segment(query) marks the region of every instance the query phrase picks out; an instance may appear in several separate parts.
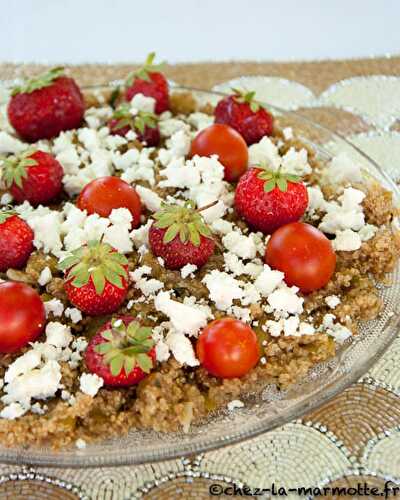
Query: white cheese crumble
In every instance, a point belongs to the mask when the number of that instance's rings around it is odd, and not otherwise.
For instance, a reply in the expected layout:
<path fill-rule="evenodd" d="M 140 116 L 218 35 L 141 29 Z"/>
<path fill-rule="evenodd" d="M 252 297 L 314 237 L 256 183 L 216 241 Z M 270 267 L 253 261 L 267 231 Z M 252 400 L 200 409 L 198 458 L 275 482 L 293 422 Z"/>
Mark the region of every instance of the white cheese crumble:
<path fill-rule="evenodd" d="M 72 339 L 72 335 L 69 327 L 58 322 L 49 322 L 46 326 L 45 332 L 46 334 L 46 343 L 58 347 L 63 348 L 68 346 Z"/>
<path fill-rule="evenodd" d="M 50 269 L 49 267 L 45 267 L 40 274 L 38 281 L 39 285 L 44 286 L 50 282 L 52 278 L 52 274 Z"/>
<path fill-rule="evenodd" d="M 103 386 L 104 382 L 102 378 L 95 374 L 87 373 L 83 373 L 80 378 L 80 390 L 84 393 L 92 397 L 93 397 L 98 393 L 99 389 Z"/>
<path fill-rule="evenodd" d="M 180 271 L 181 277 L 184 279 L 190 276 L 190 277 L 194 277 L 194 273 L 197 269 L 197 266 L 189 263 L 182 267 Z"/>
<path fill-rule="evenodd" d="M 161 209 L 162 199 L 158 196 L 159 195 L 152 190 L 142 186 L 138 185 L 135 188 L 140 197 L 141 201 L 146 208 L 151 212 L 155 212 Z"/>
<path fill-rule="evenodd" d="M 331 309 L 335 309 L 337 305 L 339 305 L 341 302 L 340 298 L 338 296 L 334 295 L 330 295 L 330 296 L 325 297 L 325 302 Z"/>
<path fill-rule="evenodd" d="M 238 231 L 232 231 L 226 235 L 222 238 L 222 242 L 226 249 L 243 259 L 252 259 L 256 257 L 256 253 L 257 251 L 255 243 L 252 237 L 246 236 L 242 234 Z"/>
<path fill-rule="evenodd" d="M 210 293 L 210 298 L 219 310 L 227 310 L 231 305 L 232 307 L 233 300 L 242 298 L 244 294 L 241 286 L 241 282 L 224 272 L 217 270 L 213 270 L 205 276 L 202 281 L 207 287 Z"/>
<path fill-rule="evenodd" d="M 192 336 L 197 335 L 200 329 L 206 326 L 209 315 L 209 312 L 204 309 L 197 306 L 186 304 L 170 299 L 170 292 L 159 292 L 154 301 L 155 308 L 167 316 L 170 320 L 173 327 L 177 333 L 186 334 Z"/>
<path fill-rule="evenodd" d="M 63 314 L 64 310 L 64 306 L 62 302 L 58 299 L 54 298 L 49 301 L 44 302 L 45 311 L 47 316 L 51 313 L 54 317 L 59 317 Z"/>

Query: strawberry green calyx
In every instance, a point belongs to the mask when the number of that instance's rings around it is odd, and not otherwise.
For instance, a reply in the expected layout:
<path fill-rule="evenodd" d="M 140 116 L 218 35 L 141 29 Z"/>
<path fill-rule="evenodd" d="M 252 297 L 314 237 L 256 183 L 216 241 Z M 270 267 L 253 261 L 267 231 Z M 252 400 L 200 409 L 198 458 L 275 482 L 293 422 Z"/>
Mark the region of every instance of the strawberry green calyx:
<path fill-rule="evenodd" d="M 157 119 L 156 115 L 150 112 L 138 111 L 139 112 L 134 116 L 130 110 L 130 104 L 122 104 L 113 114 L 112 118 L 117 119 L 117 124 L 113 128 L 114 130 L 118 130 L 128 126 L 132 129 L 136 129 L 143 134 L 146 127 L 153 128 L 157 127 Z"/>
<path fill-rule="evenodd" d="M 98 296 L 103 293 L 107 281 L 108 282 L 120 289 L 124 289 L 123 280 L 128 280 L 128 271 L 123 267 L 129 263 L 125 256 L 114 250 L 109 244 L 97 241 L 90 241 L 88 244 L 72 251 L 72 255 L 66 258 L 59 264 L 59 268 L 64 271 L 68 271 L 68 277 L 74 287 L 80 288 L 88 284 L 91 278 Z"/>
<path fill-rule="evenodd" d="M 257 167 L 263 170 L 256 176 L 260 179 L 264 181 L 264 192 L 271 192 L 276 186 L 281 192 L 286 192 L 288 187 L 288 182 L 297 183 L 301 182 L 301 178 L 296 175 L 283 173 L 279 170 L 275 172 L 276 171 L 269 170 L 262 167 Z"/>
<path fill-rule="evenodd" d="M 247 91 L 234 88 L 232 88 L 233 93 L 234 91 L 235 96 L 235 100 L 240 103 L 245 103 L 249 105 L 252 112 L 256 113 L 257 112 L 264 107 L 259 101 L 255 100 L 255 96 L 256 92 L 254 91 Z"/>
<path fill-rule="evenodd" d="M 5 208 L 1 210 L 0 211 L 0 224 L 2 224 L 11 217 L 12 217 L 18 213 L 10 208 Z"/>
<path fill-rule="evenodd" d="M 15 183 L 15 185 L 22 189 L 23 187 L 23 179 L 26 179 L 28 176 L 27 169 L 38 164 L 36 160 L 30 157 L 37 151 L 33 149 L 29 149 L 19 155 L 11 156 L 3 160 L 1 167 L 1 177 L 5 184 L 8 189 Z"/>
<path fill-rule="evenodd" d="M 126 81 L 126 86 L 131 86 L 136 78 L 139 78 L 146 81 L 150 81 L 150 73 L 160 72 L 164 69 L 165 61 L 158 64 L 154 64 L 154 61 L 156 54 L 155 52 L 151 52 L 147 57 L 145 62 L 143 66 L 139 69 L 129 74 Z"/>
<path fill-rule="evenodd" d="M 154 225 L 159 229 L 166 229 L 163 240 L 164 245 L 170 242 L 178 235 L 182 243 L 190 242 L 196 247 L 200 245 L 201 241 L 201 236 L 211 238 L 212 234 L 210 229 L 206 224 L 200 213 L 193 208 L 193 202 L 186 202 L 184 206 L 163 204 L 161 210 L 154 215 L 156 221 Z"/>
<path fill-rule="evenodd" d="M 127 376 L 138 366 L 144 373 L 149 373 L 153 366 L 153 360 L 149 354 L 155 343 L 151 336 L 153 330 L 149 327 L 141 326 L 139 322 L 133 321 L 126 326 L 122 319 L 111 319 L 111 328 L 101 333 L 104 342 L 98 344 L 94 349 L 98 354 L 103 355 L 104 362 L 109 365 L 112 376 L 118 376 L 123 368 Z"/>
<path fill-rule="evenodd" d="M 38 90 L 51 85 L 54 81 L 64 75 L 64 67 L 55 67 L 48 71 L 28 80 L 23 84 L 19 86 L 14 87 L 12 91 L 11 95 L 14 96 L 21 93 L 31 93 L 36 90 Z"/>

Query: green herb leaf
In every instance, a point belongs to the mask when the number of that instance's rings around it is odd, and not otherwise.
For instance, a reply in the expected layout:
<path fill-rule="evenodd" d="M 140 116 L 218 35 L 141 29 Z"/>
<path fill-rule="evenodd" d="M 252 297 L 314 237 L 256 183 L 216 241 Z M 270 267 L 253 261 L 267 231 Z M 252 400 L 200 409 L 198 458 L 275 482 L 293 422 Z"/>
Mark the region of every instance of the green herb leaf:
<path fill-rule="evenodd" d="M 36 90 L 38 90 L 51 85 L 55 80 L 63 76 L 64 72 L 64 67 L 55 67 L 50 70 L 35 77 L 27 81 L 23 84 L 19 86 L 14 87 L 11 93 L 12 97 L 20 93 L 31 93 Z"/>

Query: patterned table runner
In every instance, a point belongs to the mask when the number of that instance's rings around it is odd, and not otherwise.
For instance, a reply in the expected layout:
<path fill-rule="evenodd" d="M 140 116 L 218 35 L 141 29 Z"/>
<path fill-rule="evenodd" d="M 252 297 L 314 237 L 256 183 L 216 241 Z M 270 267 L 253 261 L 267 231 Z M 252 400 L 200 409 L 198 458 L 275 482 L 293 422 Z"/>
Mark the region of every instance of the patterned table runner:
<path fill-rule="evenodd" d="M 249 441 L 195 457 L 141 466 L 81 470 L 67 469 L 34 469 L 0 464 L 0 499 L 118 499 L 133 498 L 159 499 L 188 498 L 205 499 L 212 495 L 227 498 L 234 493 L 234 489 L 246 485 L 252 488 L 284 488 L 288 498 L 298 498 L 298 493 L 288 491 L 298 486 L 319 488 L 336 486 L 350 488 L 347 493 L 368 498 L 368 488 L 378 488 L 381 493 L 388 480 L 400 484 L 400 337 L 365 377 L 322 407 L 303 418 Z M 236 62 L 169 65 L 166 71 L 169 78 L 182 85 L 227 90 L 238 80 L 256 90 L 258 98 L 288 109 L 300 109 L 302 114 L 345 135 L 386 169 L 397 182 L 400 178 L 400 57 L 374 59 L 287 63 Z M 70 68 L 71 73 L 82 84 L 97 84 L 125 77 L 132 67 L 127 65 L 84 65 Z M 8 79 L 31 74 L 41 69 L 34 65 L 1 64 L 0 79 Z M 262 497 L 269 498 L 271 494 L 265 490 Z M 329 493 L 324 498 L 336 498 Z"/>

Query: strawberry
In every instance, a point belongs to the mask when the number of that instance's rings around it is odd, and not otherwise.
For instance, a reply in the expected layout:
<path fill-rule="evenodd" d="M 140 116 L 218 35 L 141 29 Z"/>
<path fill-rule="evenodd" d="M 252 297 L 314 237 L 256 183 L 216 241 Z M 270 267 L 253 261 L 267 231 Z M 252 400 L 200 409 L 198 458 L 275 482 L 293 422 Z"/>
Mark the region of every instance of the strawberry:
<path fill-rule="evenodd" d="M 96 241 L 91 241 L 86 245 L 74 250 L 71 255 L 60 263 L 60 269 L 66 271 L 64 288 L 71 303 L 85 313 L 93 316 L 113 313 L 118 309 L 125 299 L 128 289 L 128 262 L 125 256 L 119 253 L 108 244 Z"/>
<path fill-rule="evenodd" d="M 115 387 L 127 387 L 137 384 L 146 377 L 153 367 L 155 362 L 155 354 L 154 341 L 151 336 L 152 332 L 151 327 L 144 327 L 133 316 L 119 316 L 103 325 L 90 341 L 85 353 L 85 359 L 86 365 L 90 372 L 95 373 L 103 379 L 106 386 Z"/>
<path fill-rule="evenodd" d="M 210 229 L 205 223 L 199 211 L 194 210 L 191 202 L 187 202 L 184 206 L 172 205 L 163 205 L 162 209 L 154 215 L 155 221 L 151 226 L 149 232 L 149 241 L 153 254 L 164 259 L 165 266 L 170 269 L 179 269 L 189 263 L 200 267 L 205 264 L 214 251 L 215 244 Z"/>
<path fill-rule="evenodd" d="M 138 70 L 129 75 L 126 81 L 127 87 L 125 93 L 125 100 L 130 101 L 137 94 L 141 93 L 145 96 L 154 98 L 156 100 L 155 111 L 158 115 L 169 109 L 169 92 L 167 80 L 161 72 L 163 65 L 163 63 L 155 65 L 153 63 L 155 56 L 155 52 L 149 54 L 143 66 Z"/>
<path fill-rule="evenodd" d="M 8 268 L 21 269 L 26 263 L 33 250 L 34 233 L 30 226 L 13 211 L 8 209 L 0 211 L 0 272 L 5 272 Z"/>
<path fill-rule="evenodd" d="M 268 234 L 288 223 L 298 221 L 304 213 L 308 204 L 308 198 L 307 189 L 297 176 L 283 173 L 279 171 L 275 172 L 262 167 L 252 167 L 239 180 L 235 193 L 235 208 L 237 212 L 252 228 Z"/>
<path fill-rule="evenodd" d="M 112 117 L 109 121 L 108 124 L 111 134 L 124 136 L 131 130 L 138 134 L 138 140 L 150 147 L 154 147 L 158 145 L 160 141 L 160 134 L 156 115 L 149 112 L 139 111 L 136 115 L 132 115 L 129 104 L 124 103 L 114 112 Z"/>
<path fill-rule="evenodd" d="M 271 135 L 273 130 L 273 116 L 265 109 L 263 105 L 254 99 L 255 91 L 247 92 L 233 89 L 234 95 L 228 96 L 219 102 L 216 107 L 214 112 L 215 118 L 215 123 L 219 123 L 226 124 L 237 130 L 243 137 L 248 145 L 259 142 L 262 137 L 267 135 Z"/>
<path fill-rule="evenodd" d="M 62 167 L 58 161 L 51 155 L 42 151 L 30 149 L 20 155 L 9 157 L 3 161 L 2 170 L 2 178 L 16 201 L 19 202 L 28 201 L 33 205 L 44 204 L 50 202 L 60 194 L 62 189 L 62 180 L 64 172 Z"/>
<path fill-rule="evenodd" d="M 9 121 L 21 138 L 29 142 L 35 142 L 41 139 L 49 139 L 58 135 L 61 131 L 78 128 L 83 118 L 85 106 L 81 91 L 74 80 L 63 75 L 63 68 L 57 67 L 28 81 L 24 85 L 15 87 L 12 92 L 12 96 L 8 106 L 8 115 Z"/>

